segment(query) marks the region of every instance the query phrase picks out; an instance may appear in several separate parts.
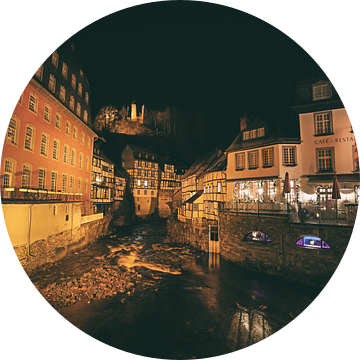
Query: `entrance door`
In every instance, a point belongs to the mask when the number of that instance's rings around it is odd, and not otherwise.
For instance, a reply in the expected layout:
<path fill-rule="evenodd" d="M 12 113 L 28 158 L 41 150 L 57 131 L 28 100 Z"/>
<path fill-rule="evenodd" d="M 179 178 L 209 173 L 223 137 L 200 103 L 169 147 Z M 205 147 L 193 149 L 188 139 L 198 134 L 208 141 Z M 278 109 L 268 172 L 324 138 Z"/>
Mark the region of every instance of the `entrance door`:
<path fill-rule="evenodd" d="M 335 214 L 334 201 L 332 198 L 332 187 L 322 187 L 318 189 L 320 206 L 321 218 L 323 220 L 334 220 L 335 218 Z"/>

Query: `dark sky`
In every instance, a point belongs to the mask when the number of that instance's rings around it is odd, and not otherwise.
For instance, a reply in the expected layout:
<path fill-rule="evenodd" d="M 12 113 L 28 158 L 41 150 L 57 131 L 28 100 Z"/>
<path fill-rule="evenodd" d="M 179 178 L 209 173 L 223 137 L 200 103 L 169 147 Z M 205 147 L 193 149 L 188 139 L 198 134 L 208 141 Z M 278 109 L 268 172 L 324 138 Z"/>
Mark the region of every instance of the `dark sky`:
<path fill-rule="evenodd" d="M 213 111 L 223 117 L 222 122 L 237 123 L 244 110 L 270 120 L 287 117 L 295 98 L 295 82 L 306 76 L 319 73 L 319 67 L 306 52 L 284 34 L 261 20 L 237 10 L 218 5 L 198 2 L 161 2 L 142 5 L 120 11 L 101 19 L 85 28 L 76 35 L 92 91 L 92 117 L 103 105 L 112 104 L 117 106 L 128 105 L 134 100 L 152 110 L 176 105 L 182 110 L 200 110 Z"/>

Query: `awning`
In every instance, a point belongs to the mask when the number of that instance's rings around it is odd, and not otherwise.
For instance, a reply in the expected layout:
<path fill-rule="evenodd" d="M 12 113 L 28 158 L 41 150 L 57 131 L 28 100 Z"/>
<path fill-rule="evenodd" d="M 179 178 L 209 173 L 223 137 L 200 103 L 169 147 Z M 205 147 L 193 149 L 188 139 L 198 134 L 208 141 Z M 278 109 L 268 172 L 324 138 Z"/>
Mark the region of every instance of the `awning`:
<path fill-rule="evenodd" d="M 203 194 L 203 190 L 199 190 L 201 191 L 198 191 L 190 198 L 181 204 L 181 205 L 189 203 L 194 203 L 194 201 L 201 197 Z"/>

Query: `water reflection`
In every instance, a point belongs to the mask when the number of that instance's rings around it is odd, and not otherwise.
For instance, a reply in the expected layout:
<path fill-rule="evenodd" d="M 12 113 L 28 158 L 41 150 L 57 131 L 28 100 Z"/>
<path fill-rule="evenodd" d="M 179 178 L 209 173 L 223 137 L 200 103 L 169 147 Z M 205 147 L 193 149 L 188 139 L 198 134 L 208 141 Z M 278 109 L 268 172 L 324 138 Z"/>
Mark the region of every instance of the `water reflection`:
<path fill-rule="evenodd" d="M 274 332 L 267 320 L 264 312 L 257 310 L 247 308 L 237 304 L 237 308 L 232 318 L 228 339 L 229 339 L 229 346 L 233 351 L 241 349 L 260 341 L 273 334 Z"/>
<path fill-rule="evenodd" d="M 211 268 L 215 269 L 219 269 L 220 267 L 220 254 L 218 253 L 214 253 L 210 252 L 209 255 L 209 265 L 208 265 L 211 270 Z"/>

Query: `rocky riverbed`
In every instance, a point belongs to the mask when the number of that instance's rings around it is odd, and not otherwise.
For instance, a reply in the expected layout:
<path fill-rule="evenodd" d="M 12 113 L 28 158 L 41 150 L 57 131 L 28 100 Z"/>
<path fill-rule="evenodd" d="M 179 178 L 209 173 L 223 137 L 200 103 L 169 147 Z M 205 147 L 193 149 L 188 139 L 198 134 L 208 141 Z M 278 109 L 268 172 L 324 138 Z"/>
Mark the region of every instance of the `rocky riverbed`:
<path fill-rule="evenodd" d="M 93 256 L 98 252 L 99 244 L 71 254 L 57 263 L 43 267 L 31 275 L 31 279 L 38 290 L 47 301 L 57 310 L 80 301 L 85 301 L 89 303 L 97 299 L 118 296 L 121 302 L 125 301 L 135 293 L 140 293 L 148 289 L 157 291 L 161 278 L 161 273 L 169 273 L 175 275 L 181 274 L 181 266 L 193 255 L 189 247 L 171 243 L 169 239 L 165 239 L 165 243 L 158 243 L 146 244 L 128 237 L 120 238 L 115 235 L 101 249 L 107 251 L 101 256 Z"/>

